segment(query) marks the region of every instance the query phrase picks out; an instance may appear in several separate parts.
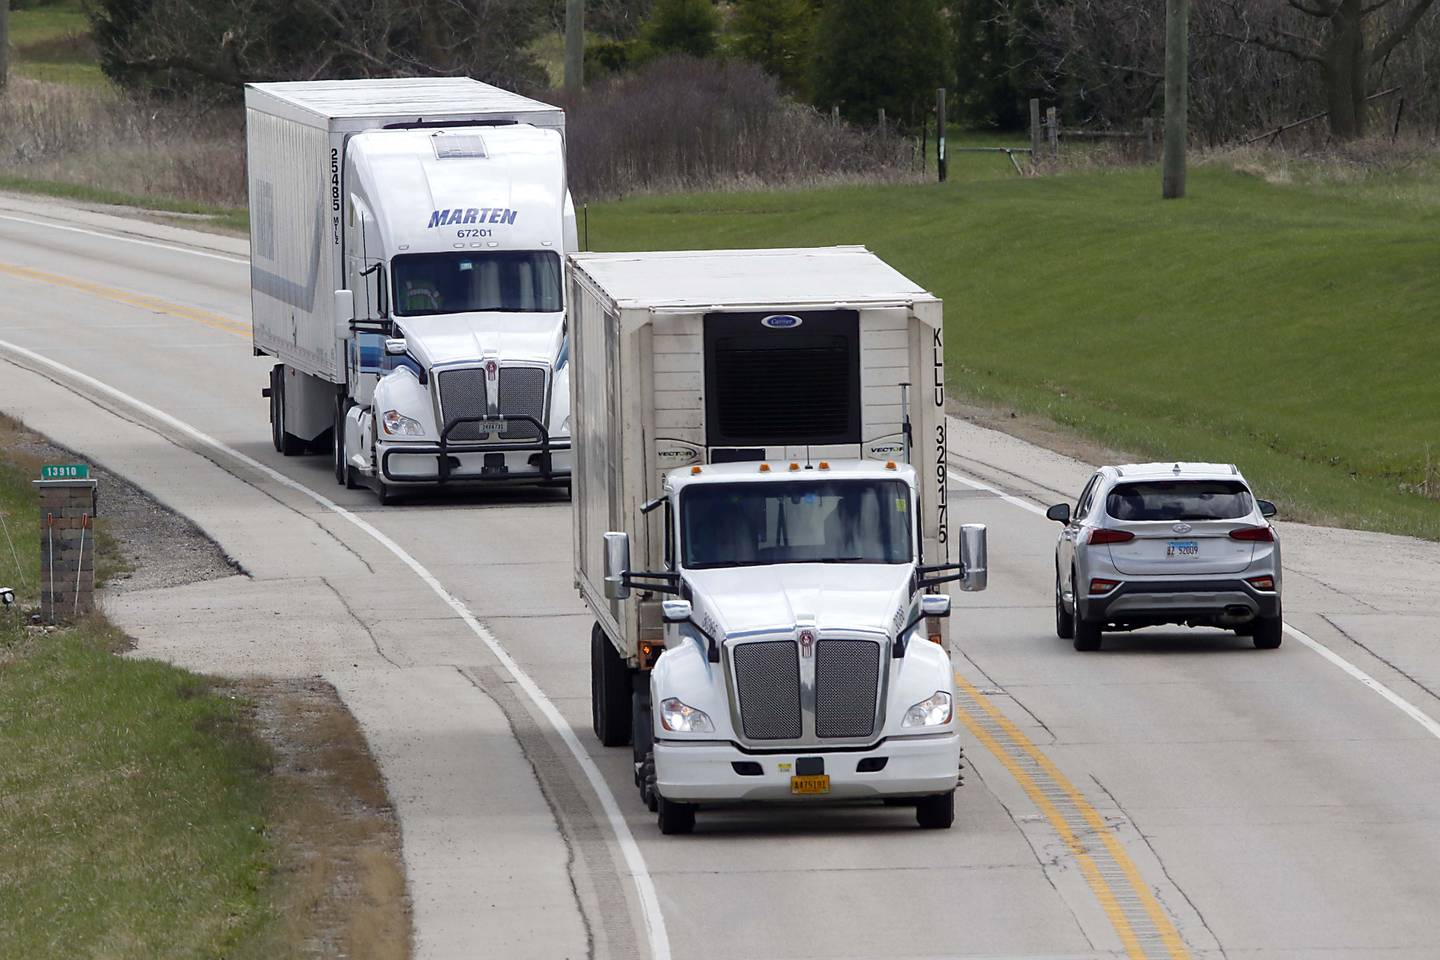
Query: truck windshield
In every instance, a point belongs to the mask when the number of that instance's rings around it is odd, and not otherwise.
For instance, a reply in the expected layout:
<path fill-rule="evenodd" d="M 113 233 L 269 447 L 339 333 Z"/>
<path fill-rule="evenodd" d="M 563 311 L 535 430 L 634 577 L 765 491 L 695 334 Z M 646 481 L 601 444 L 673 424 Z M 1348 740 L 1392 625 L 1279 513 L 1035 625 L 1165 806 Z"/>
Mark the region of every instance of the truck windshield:
<path fill-rule="evenodd" d="M 394 257 L 392 263 L 395 314 L 403 316 L 419 316 L 473 312 L 558 312 L 562 309 L 560 257 L 553 251 L 490 251 L 492 252 L 405 254 Z"/>
<path fill-rule="evenodd" d="M 683 565 L 688 569 L 788 563 L 908 563 L 911 559 L 911 507 L 909 485 L 898 480 L 807 480 L 793 481 L 699 484 L 682 491 L 680 502 Z"/>

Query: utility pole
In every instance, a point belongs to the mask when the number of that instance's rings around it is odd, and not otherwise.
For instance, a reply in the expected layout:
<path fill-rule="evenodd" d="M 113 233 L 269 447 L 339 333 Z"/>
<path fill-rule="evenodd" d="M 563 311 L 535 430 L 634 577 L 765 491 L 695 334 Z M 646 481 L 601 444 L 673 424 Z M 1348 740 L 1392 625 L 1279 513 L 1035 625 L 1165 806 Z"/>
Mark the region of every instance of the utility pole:
<path fill-rule="evenodd" d="M 566 92 L 572 95 L 578 94 L 583 86 L 584 32 L 584 0 L 567 0 L 566 9 L 565 53 L 564 64 L 564 84 Z"/>
<path fill-rule="evenodd" d="M 1166 38 L 1164 149 L 1163 162 L 1163 198 L 1175 199 L 1184 197 L 1186 184 L 1186 152 L 1188 136 L 1188 38 L 1189 0 L 1166 0 L 1167 23 Z"/>
<path fill-rule="evenodd" d="M 944 87 L 937 89 L 936 117 L 937 115 L 938 178 L 939 182 L 943 183 L 947 180 L 948 164 L 946 153 L 946 92 Z"/>
<path fill-rule="evenodd" d="M 4 90 L 7 84 L 9 61 L 8 20 L 9 8 L 9 0 L 0 0 L 0 93 Z"/>

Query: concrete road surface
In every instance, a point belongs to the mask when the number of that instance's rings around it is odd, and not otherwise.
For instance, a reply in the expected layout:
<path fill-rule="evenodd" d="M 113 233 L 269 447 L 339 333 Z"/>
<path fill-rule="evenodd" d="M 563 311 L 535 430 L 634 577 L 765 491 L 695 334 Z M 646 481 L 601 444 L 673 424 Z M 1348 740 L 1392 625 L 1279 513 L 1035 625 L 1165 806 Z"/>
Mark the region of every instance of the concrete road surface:
<path fill-rule="evenodd" d="M 603 750 L 588 730 L 588 619 L 570 584 L 570 504 L 550 491 L 500 491 L 439 495 L 380 509 L 370 493 L 337 488 L 326 457 L 281 458 L 270 446 L 262 388 L 269 361 L 250 356 L 245 243 L 21 198 L 0 198 L 0 408 L 137 482 L 202 525 L 245 569 L 247 575 L 115 598 L 110 614 L 140 640 L 139 653 L 227 674 L 324 675 L 341 691 L 374 746 L 401 819 L 419 957 L 932 958 L 1192 957 L 1437 958 L 1440 948 L 1440 701 L 1440 552 L 1433 543 L 1281 524 L 1287 559 L 1286 615 L 1296 630 L 1272 653 L 1218 631 L 1154 630 L 1107 638 L 1103 653 L 1081 656 L 1052 632 L 1054 526 L 1038 513 L 1080 490 L 1087 467 L 968 424 L 952 422 L 951 516 L 991 525 L 990 591 L 959 598 L 953 626 L 969 767 L 952 831 L 919 832 L 908 809 L 876 807 L 703 810 L 695 836 L 662 837 L 632 786 L 627 751 Z"/>

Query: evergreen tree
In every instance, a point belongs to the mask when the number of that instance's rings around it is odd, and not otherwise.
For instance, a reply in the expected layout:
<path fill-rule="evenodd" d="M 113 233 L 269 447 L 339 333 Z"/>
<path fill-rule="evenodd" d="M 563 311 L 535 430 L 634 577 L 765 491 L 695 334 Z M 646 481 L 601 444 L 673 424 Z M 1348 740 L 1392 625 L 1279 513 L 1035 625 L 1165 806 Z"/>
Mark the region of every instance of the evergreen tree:
<path fill-rule="evenodd" d="M 1036 0 L 951 0 L 950 7 L 954 36 L 956 75 L 955 103 L 957 119 L 969 126 L 1013 130 L 1028 126 L 1028 100 L 1033 96 L 1040 96 L 1043 86 L 1038 53 L 1030 39 L 1037 22 Z"/>
<path fill-rule="evenodd" d="M 812 67 L 813 102 L 823 110 L 838 104 L 843 115 L 858 122 L 874 122 L 879 108 L 885 108 L 888 116 L 913 126 L 921 124 L 933 101 L 936 88 L 947 85 L 951 75 L 948 45 L 948 27 L 938 0 L 826 0 L 817 23 L 814 61 Z"/>
<path fill-rule="evenodd" d="M 813 0 L 739 0 L 731 25 L 735 37 L 734 48 L 740 56 L 758 64 L 768 73 L 777 78 L 787 91 L 803 95 L 807 85 L 807 78 L 816 14 Z"/>
<path fill-rule="evenodd" d="M 657 0 L 644 32 L 644 40 L 655 53 L 683 53 L 698 57 L 705 57 L 714 53 L 717 47 L 717 35 L 720 25 L 720 18 L 712 0 Z"/>

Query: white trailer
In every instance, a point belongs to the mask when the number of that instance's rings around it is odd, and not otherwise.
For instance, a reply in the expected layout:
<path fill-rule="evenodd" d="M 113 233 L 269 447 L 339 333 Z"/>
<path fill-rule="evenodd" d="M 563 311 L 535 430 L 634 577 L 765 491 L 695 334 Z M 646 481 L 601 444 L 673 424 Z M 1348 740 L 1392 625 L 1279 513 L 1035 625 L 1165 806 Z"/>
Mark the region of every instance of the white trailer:
<path fill-rule="evenodd" d="M 563 257 L 576 247 L 574 209 L 566 187 L 563 110 L 466 78 L 412 78 L 251 84 L 246 89 L 254 351 L 277 358 L 268 389 L 274 445 L 287 456 L 318 448 L 332 452 L 337 483 L 373 486 L 383 503 L 406 486 L 502 480 L 563 481 L 569 474 L 567 355 L 563 305 Z"/>
<path fill-rule="evenodd" d="M 923 826 L 949 826 L 961 752 L 953 712 L 953 681 L 943 628 L 950 597 L 929 590 L 957 579 L 966 590 L 985 586 L 984 527 L 954 528 L 947 503 L 942 310 L 940 301 L 859 246 L 816 249 L 577 255 L 571 258 L 570 284 L 577 588 L 597 618 L 592 634 L 592 711 L 595 731 L 605 745 L 633 744 L 637 783 L 668 833 L 690 830 L 697 804 L 716 801 L 912 796 Z"/>

